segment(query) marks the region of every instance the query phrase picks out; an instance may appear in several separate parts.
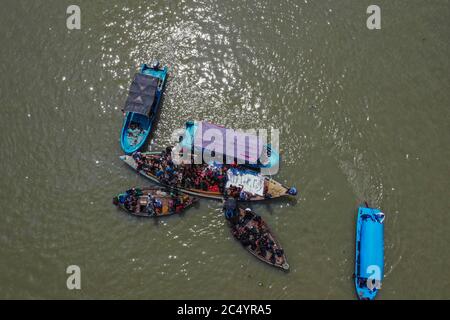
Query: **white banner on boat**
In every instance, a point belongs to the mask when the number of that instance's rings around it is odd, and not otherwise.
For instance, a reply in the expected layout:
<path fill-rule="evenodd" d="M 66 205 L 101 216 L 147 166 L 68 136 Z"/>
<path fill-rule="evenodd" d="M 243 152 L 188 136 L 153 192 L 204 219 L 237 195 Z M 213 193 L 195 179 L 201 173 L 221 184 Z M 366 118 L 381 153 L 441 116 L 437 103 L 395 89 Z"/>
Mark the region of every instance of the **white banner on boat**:
<path fill-rule="evenodd" d="M 228 188 L 232 185 L 238 187 L 242 187 L 244 191 L 255 194 L 260 196 L 264 196 L 264 177 L 262 176 L 251 174 L 245 174 L 233 173 L 231 169 L 227 173 L 228 178 L 226 186 Z"/>

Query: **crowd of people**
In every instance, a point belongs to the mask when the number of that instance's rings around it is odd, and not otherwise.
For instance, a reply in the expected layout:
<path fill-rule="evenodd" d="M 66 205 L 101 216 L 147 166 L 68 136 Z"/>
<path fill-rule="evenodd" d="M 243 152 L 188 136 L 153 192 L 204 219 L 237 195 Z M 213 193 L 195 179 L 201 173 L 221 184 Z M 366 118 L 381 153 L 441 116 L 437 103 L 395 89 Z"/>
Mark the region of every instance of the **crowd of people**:
<path fill-rule="evenodd" d="M 276 264 L 277 258 L 281 258 L 284 254 L 283 249 L 279 248 L 271 236 L 264 222 L 261 217 L 253 213 L 251 209 L 247 208 L 244 215 L 240 215 L 238 207 L 234 199 L 226 199 L 224 206 L 225 215 L 232 225 L 232 232 L 234 237 L 239 240 L 244 247 L 250 247 L 251 250 L 259 255 L 263 258 L 269 260 L 272 264 Z"/>
<path fill-rule="evenodd" d="M 158 197 L 154 197 L 151 193 L 144 194 L 140 188 L 131 188 L 122 195 L 118 197 L 114 198 L 114 205 L 122 204 L 126 210 L 130 212 L 141 213 L 146 213 L 150 215 L 160 215 L 163 210 L 163 203 Z M 181 199 L 175 194 L 171 194 L 168 203 L 167 209 L 169 213 L 176 213 L 181 212 L 185 205 Z M 146 199 L 144 207 L 139 200 L 143 195 Z"/>
<path fill-rule="evenodd" d="M 130 125 L 127 130 L 127 134 L 131 141 L 130 143 L 131 145 L 135 145 L 139 143 L 142 139 L 142 134 L 144 133 L 144 129 L 141 127 L 139 123 L 135 122 L 131 122 Z"/>
<path fill-rule="evenodd" d="M 184 164 L 180 166 L 175 165 L 172 159 L 172 151 L 170 147 L 163 151 L 159 157 L 146 156 L 139 152 L 133 153 L 133 158 L 137 164 L 137 171 L 142 170 L 152 175 L 157 177 L 162 184 L 186 189 L 193 189 L 217 193 L 227 194 L 227 196 L 243 200 L 247 200 L 253 196 L 244 190 L 242 186 L 230 186 L 226 191 L 227 173 L 230 167 L 225 165 L 191 164 Z"/>

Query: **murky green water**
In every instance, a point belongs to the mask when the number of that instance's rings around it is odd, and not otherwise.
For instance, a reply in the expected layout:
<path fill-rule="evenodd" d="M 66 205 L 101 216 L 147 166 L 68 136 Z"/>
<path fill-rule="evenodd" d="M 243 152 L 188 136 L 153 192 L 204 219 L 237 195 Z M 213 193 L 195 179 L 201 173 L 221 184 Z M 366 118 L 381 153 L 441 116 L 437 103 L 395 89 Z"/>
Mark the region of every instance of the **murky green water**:
<path fill-rule="evenodd" d="M 427 298 L 450 298 L 449 213 L 449 45 L 449 0 L 421 1 L 415 0 L 375 1 L 382 8 L 382 30 L 370 32 L 366 27 L 366 7 L 374 1 L 348 0 L 344 1 L 76 1 L 81 8 L 82 22 L 81 31 L 66 30 L 66 9 L 73 1 L 3 1 L 0 13 L 0 104 L 1 152 L 0 181 L 2 208 L 0 216 L 0 298 L 124 298 L 329 299 L 353 299 L 354 228 L 357 205 L 365 199 L 386 212 L 386 274 L 380 299 Z M 157 57 L 172 69 L 152 147 L 155 151 L 169 142 L 169 134 L 189 119 L 203 119 L 236 128 L 280 128 L 283 163 L 276 179 L 299 188 L 301 194 L 296 203 L 281 201 L 253 206 L 267 220 L 285 248 L 292 270 L 287 274 L 260 263 L 231 238 L 220 211 L 220 203 L 208 201 L 182 215 L 157 221 L 136 219 L 116 210 L 111 203 L 111 196 L 133 185 L 149 185 L 120 162 L 119 132 L 122 119 L 121 111 L 130 81 L 139 64 Z M 66 287 L 66 266 L 73 264 L 81 266 L 82 291 L 69 291 Z"/>

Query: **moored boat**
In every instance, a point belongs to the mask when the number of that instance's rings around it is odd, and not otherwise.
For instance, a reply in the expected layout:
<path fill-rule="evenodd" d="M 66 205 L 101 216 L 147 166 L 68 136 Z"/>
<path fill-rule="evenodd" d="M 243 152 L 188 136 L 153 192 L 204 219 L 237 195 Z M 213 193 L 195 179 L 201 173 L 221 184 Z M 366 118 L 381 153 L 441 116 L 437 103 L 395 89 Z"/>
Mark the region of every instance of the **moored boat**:
<path fill-rule="evenodd" d="M 384 214 L 379 209 L 371 208 L 361 206 L 358 210 L 356 229 L 356 240 L 355 269 L 354 280 L 358 299 L 365 300 L 373 300 L 381 288 L 381 284 L 384 274 Z"/>
<path fill-rule="evenodd" d="M 228 199 L 224 205 L 225 216 L 229 222 L 232 233 L 235 239 L 239 241 L 247 251 L 265 263 L 284 270 L 289 270 L 289 265 L 284 251 L 264 220 L 258 215 L 248 208 L 245 210 L 232 203 L 236 201 L 234 200 Z"/>
<path fill-rule="evenodd" d="M 178 214 L 190 207 L 198 200 L 185 194 L 174 194 L 158 188 L 133 188 L 113 198 L 113 204 L 133 215 L 141 217 L 150 217 L 154 218 Z"/>
<path fill-rule="evenodd" d="M 254 171 L 241 169 L 224 165 L 219 166 L 204 164 L 173 164 L 168 152 L 153 152 L 137 153 L 132 156 L 126 155 L 120 157 L 124 162 L 143 176 L 168 188 L 174 189 L 195 196 L 218 200 L 222 200 L 226 194 L 241 201 L 258 201 L 290 196 L 294 196 L 298 193 L 295 187 L 289 188 L 272 179 L 264 176 Z"/>
<path fill-rule="evenodd" d="M 121 132 L 121 146 L 125 153 L 130 154 L 140 149 L 146 141 L 152 129 L 156 118 L 166 81 L 168 69 L 167 67 L 161 68 L 157 60 L 150 66 L 143 64 L 139 73 L 135 74 L 134 78 L 130 87 L 128 96 L 123 111 L 125 116 Z"/>
<path fill-rule="evenodd" d="M 221 158 L 224 164 L 228 161 L 238 163 L 254 169 L 267 169 L 279 167 L 279 153 L 269 144 L 264 143 L 262 137 L 254 133 L 243 132 L 203 121 L 187 121 L 185 125 L 185 130 L 181 138 L 180 146 L 189 150 L 193 149 L 193 151 L 202 153 L 206 151 L 212 153 Z M 210 134 L 220 135 L 221 139 L 212 143 Z"/>

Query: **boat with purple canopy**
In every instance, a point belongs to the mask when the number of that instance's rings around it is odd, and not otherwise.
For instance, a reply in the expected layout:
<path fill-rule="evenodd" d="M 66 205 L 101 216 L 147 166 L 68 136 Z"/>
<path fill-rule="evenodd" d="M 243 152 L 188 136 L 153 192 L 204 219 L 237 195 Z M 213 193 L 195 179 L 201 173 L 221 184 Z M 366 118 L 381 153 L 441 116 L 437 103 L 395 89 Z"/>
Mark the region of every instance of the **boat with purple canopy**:
<path fill-rule="evenodd" d="M 254 169 L 263 169 L 278 168 L 280 159 L 278 151 L 273 149 L 271 145 L 264 142 L 261 136 L 254 133 L 231 129 L 214 124 L 202 121 L 188 121 L 185 125 L 185 131 L 181 137 L 180 146 L 193 152 L 202 154 L 206 151 L 213 156 L 218 158 L 229 164 L 234 163 L 245 165 Z M 222 139 L 216 139 L 218 135 Z"/>

